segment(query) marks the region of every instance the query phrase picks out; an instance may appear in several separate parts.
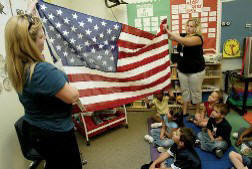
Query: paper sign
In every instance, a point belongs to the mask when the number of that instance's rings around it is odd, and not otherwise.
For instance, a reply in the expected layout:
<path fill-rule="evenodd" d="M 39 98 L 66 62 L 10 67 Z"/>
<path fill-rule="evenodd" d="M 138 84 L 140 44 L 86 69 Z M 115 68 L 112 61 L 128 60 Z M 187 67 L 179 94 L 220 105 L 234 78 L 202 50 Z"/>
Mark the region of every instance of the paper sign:
<path fill-rule="evenodd" d="M 159 22 L 158 21 L 158 17 L 151 17 L 151 21 Z"/>
<path fill-rule="evenodd" d="M 208 23 L 203 23 L 201 24 L 202 28 L 207 28 L 208 27 Z"/>
<path fill-rule="evenodd" d="M 172 31 L 177 30 L 179 30 L 179 25 L 173 25 L 172 27 Z"/>
<path fill-rule="evenodd" d="M 182 24 L 187 24 L 185 23 L 189 20 L 187 19 L 182 19 Z"/>
<path fill-rule="evenodd" d="M 211 38 L 215 38 L 215 33 L 208 33 L 208 37 Z"/>
<path fill-rule="evenodd" d="M 151 25 L 154 26 L 159 26 L 158 22 L 151 22 Z"/>
<path fill-rule="evenodd" d="M 208 32 L 212 32 L 210 33 L 216 32 L 216 28 L 208 28 Z"/>
<path fill-rule="evenodd" d="M 172 19 L 179 19 L 179 15 L 172 15 Z"/>
<path fill-rule="evenodd" d="M 210 11 L 210 7 L 203 7 L 203 12 L 209 12 Z"/>
<path fill-rule="evenodd" d="M 179 13 L 178 9 L 174 9 L 176 10 L 172 10 L 172 14 L 179 14 Z"/>
<path fill-rule="evenodd" d="M 178 25 L 179 24 L 179 20 L 172 20 L 172 25 Z"/>
<path fill-rule="evenodd" d="M 209 22 L 214 21 L 216 21 L 216 17 L 209 17 Z"/>
<path fill-rule="evenodd" d="M 140 4 L 142 5 L 138 5 L 136 6 L 137 10 L 137 15 L 138 19 L 140 17 L 148 17 L 153 16 L 153 5 L 151 4 Z"/>
<path fill-rule="evenodd" d="M 189 14 L 182 14 L 182 18 L 189 18 Z"/>
<path fill-rule="evenodd" d="M 192 13 L 192 17 L 198 17 L 200 15 L 197 13 Z"/>
<path fill-rule="evenodd" d="M 202 31 L 202 33 L 207 33 L 207 28 L 203 28 Z"/>
<path fill-rule="evenodd" d="M 201 22 L 208 22 L 208 17 L 203 17 L 202 19 L 201 17 Z"/>
<path fill-rule="evenodd" d="M 146 28 L 146 26 L 150 26 L 150 22 L 143 22 L 143 24 Z"/>
<path fill-rule="evenodd" d="M 173 10 L 175 10 L 179 9 L 179 5 L 172 5 L 171 8 Z"/>
<path fill-rule="evenodd" d="M 216 11 L 213 11 L 209 13 L 209 16 L 216 16 Z"/>
<path fill-rule="evenodd" d="M 144 31 L 150 31 L 150 27 L 144 27 Z"/>
<path fill-rule="evenodd" d="M 201 14 L 201 18 L 202 17 L 208 16 L 208 12 L 202 12 Z"/>

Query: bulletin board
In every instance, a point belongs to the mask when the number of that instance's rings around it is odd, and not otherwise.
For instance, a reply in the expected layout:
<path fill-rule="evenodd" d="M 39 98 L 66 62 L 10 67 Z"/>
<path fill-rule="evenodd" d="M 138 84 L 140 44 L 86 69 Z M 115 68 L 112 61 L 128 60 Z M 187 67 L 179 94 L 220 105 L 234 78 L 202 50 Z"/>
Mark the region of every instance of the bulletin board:
<path fill-rule="evenodd" d="M 169 22 L 169 18 L 170 10 L 169 8 L 170 0 L 149 0 L 148 2 L 132 3 L 127 5 L 127 7 L 128 25 L 135 27 L 142 30 L 156 34 L 160 29 L 160 23 L 161 23 L 163 19 L 168 19 L 168 24 Z"/>
<path fill-rule="evenodd" d="M 205 49 L 209 49 L 211 48 L 216 49 L 217 24 L 217 0 L 170 0 L 170 4 L 171 8 L 170 10 L 171 20 L 171 30 L 174 32 L 181 33 L 185 33 L 185 26 L 186 22 L 189 18 L 194 17 L 200 18 L 202 29 L 202 34 L 204 39 L 204 43 L 203 48 Z"/>
<path fill-rule="evenodd" d="M 222 2 L 222 15 L 221 17 L 222 23 L 227 23 L 227 22 L 231 24 L 227 25 L 222 24 L 221 29 L 221 45 L 220 52 L 222 52 L 224 57 L 229 58 L 239 57 L 243 56 L 244 50 L 244 41 L 245 37 L 251 37 L 252 35 L 252 18 L 251 14 L 252 4 L 252 0 L 235 0 L 237 1 L 232 1 Z M 224 55 L 225 45 L 227 48 L 227 43 L 232 40 L 233 43 L 230 43 L 230 45 L 235 45 L 239 43 L 240 47 L 240 52 L 236 55 L 235 52 L 236 48 L 232 47 L 231 49 L 231 53 L 229 54 L 227 53 L 225 57 Z"/>

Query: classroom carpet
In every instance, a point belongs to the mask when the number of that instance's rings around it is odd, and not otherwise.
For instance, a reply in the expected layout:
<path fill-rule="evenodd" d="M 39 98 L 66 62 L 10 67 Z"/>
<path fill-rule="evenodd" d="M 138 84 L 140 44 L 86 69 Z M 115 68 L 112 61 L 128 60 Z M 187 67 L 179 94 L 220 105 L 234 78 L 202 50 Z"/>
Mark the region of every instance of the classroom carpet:
<path fill-rule="evenodd" d="M 248 112 L 244 115 L 243 116 L 244 120 L 245 120 L 250 124 L 252 124 L 252 112 Z"/>
<path fill-rule="evenodd" d="M 217 157 L 213 154 L 209 152 L 202 151 L 200 148 L 196 147 L 195 150 L 198 154 L 201 160 L 202 165 L 202 169 L 228 169 L 232 167 L 232 165 L 229 160 L 229 156 L 228 155 L 230 151 L 235 151 L 235 149 L 232 145 L 224 154 L 224 155 L 221 159 L 215 158 Z M 155 147 L 151 144 L 150 146 L 151 160 L 154 161 L 159 155 L 160 154 Z M 193 129 L 196 135 L 200 130 L 200 128 L 191 123 L 187 122 L 184 117 L 184 122 L 185 126 Z M 150 132 L 150 125 L 152 121 L 149 118 L 148 120 L 148 129 Z"/>

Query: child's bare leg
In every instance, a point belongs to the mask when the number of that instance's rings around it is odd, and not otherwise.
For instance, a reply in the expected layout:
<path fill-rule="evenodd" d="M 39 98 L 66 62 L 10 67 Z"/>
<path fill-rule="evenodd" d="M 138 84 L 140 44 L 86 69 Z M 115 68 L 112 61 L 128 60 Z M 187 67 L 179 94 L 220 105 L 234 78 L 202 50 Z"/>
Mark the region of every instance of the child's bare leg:
<path fill-rule="evenodd" d="M 243 169 L 248 168 L 244 166 L 242 160 L 242 156 L 240 154 L 233 151 L 229 153 L 229 157 L 231 161 L 236 168 L 237 169 Z"/>
<path fill-rule="evenodd" d="M 202 127 L 202 128 L 207 126 L 208 120 L 209 119 L 202 119 L 198 124 L 198 126 Z"/>
<path fill-rule="evenodd" d="M 161 118 L 160 117 L 156 115 L 152 115 L 151 118 L 154 122 L 161 122 Z"/>

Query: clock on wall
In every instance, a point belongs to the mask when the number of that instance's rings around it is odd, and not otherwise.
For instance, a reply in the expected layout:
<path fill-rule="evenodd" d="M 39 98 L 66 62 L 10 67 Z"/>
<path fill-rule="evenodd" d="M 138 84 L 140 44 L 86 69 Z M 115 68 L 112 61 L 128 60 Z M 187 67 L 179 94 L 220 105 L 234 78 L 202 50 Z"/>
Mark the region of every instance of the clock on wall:
<path fill-rule="evenodd" d="M 240 44 L 238 40 L 234 39 L 229 39 L 227 40 L 226 40 L 223 46 L 223 57 L 226 58 L 235 57 L 239 57 L 240 55 Z"/>

